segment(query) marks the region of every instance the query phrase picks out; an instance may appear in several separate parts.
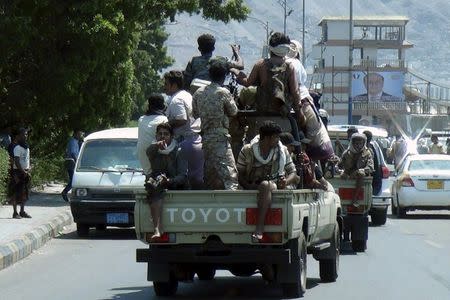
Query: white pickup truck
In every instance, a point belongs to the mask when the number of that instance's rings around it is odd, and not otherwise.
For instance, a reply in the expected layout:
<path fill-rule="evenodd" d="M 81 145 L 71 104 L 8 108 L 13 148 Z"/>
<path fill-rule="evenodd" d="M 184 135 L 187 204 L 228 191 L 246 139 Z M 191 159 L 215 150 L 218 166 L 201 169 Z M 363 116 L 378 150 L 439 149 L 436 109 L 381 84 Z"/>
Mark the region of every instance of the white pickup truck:
<path fill-rule="evenodd" d="M 136 191 L 135 226 L 137 237 L 149 246 L 137 250 L 137 262 L 148 263 L 147 279 L 153 282 L 154 292 L 159 296 L 171 296 L 177 291 L 178 281 L 192 281 L 196 273 L 200 280 L 212 280 L 217 269 L 228 270 L 236 276 L 251 276 L 259 270 L 265 280 L 279 282 L 286 297 L 301 297 L 306 289 L 306 265 L 307 252 L 320 262 L 320 278 L 324 281 L 335 281 L 338 276 L 341 231 L 342 223 L 340 197 L 333 192 L 326 192 L 319 190 L 281 190 L 273 192 L 272 205 L 266 216 L 263 240 L 253 240 L 251 234 L 255 229 L 257 214 L 257 190 L 221 191 L 168 191 L 164 199 L 162 218 L 164 233 L 159 240 L 152 242 L 153 229 L 149 205 L 145 199 L 147 193 L 143 190 Z"/>

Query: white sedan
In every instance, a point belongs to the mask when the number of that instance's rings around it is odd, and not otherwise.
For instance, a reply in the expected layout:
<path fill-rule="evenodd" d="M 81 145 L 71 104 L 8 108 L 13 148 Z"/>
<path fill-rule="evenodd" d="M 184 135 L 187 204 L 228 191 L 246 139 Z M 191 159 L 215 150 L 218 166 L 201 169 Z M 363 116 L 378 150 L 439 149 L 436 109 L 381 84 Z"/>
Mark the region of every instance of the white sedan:
<path fill-rule="evenodd" d="M 450 155 L 444 155 L 425 154 L 421 155 L 413 155 L 406 157 L 399 169 L 392 185 L 392 212 L 399 217 L 404 217 L 407 211 L 416 209 L 427 210 L 436 210 L 443 209 L 450 210 Z"/>

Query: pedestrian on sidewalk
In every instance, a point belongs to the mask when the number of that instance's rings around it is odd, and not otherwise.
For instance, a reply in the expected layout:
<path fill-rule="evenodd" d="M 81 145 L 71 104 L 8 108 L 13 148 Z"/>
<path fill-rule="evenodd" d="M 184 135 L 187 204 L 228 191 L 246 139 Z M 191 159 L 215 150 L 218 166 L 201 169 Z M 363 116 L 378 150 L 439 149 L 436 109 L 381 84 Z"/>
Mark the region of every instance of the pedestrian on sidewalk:
<path fill-rule="evenodd" d="M 30 160 L 30 150 L 27 141 L 29 129 L 24 128 L 20 128 L 17 138 L 17 142 L 12 151 L 14 156 L 14 160 L 12 172 L 12 177 L 15 183 L 13 196 L 11 200 L 13 207 L 13 218 L 17 219 L 24 218 L 31 218 L 31 216 L 24 211 L 26 201 L 28 200 L 30 187 L 31 187 Z M 20 213 L 17 212 L 17 206 L 20 205 Z"/>
<path fill-rule="evenodd" d="M 67 194 L 71 190 L 72 186 L 72 181 L 76 162 L 82 142 L 83 142 L 83 137 L 84 133 L 79 129 L 75 129 L 72 136 L 69 140 L 67 144 L 65 156 L 65 167 L 67 171 L 68 175 L 68 183 L 64 189 L 61 193 L 62 198 L 68 203 L 68 199 Z"/>

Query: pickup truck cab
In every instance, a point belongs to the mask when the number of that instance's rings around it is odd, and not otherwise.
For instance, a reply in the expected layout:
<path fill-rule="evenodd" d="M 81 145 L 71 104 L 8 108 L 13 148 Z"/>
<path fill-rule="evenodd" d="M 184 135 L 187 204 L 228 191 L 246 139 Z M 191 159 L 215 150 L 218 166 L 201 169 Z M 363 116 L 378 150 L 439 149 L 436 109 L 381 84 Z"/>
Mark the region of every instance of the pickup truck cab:
<path fill-rule="evenodd" d="M 265 280 L 279 283 L 287 297 L 301 297 L 306 289 L 307 253 L 311 253 L 320 263 L 320 278 L 324 281 L 335 281 L 338 276 L 340 246 L 341 212 L 340 198 L 334 191 L 310 190 L 279 190 L 273 192 L 272 204 L 266 216 L 263 240 L 254 240 L 251 235 L 255 228 L 257 216 L 257 190 L 249 190 L 227 191 L 223 190 L 183 191 L 168 191 L 164 199 L 162 218 L 164 234 L 157 240 L 151 240 L 153 229 L 149 205 L 146 201 L 146 193 L 143 188 L 136 190 L 135 227 L 137 237 L 148 246 L 137 250 L 137 262 L 148 263 L 147 279 L 153 282 L 154 292 L 159 296 L 169 296 L 176 292 L 179 281 L 192 281 L 196 273 L 200 280 L 212 280 L 217 269 L 228 270 L 236 276 L 251 276 L 259 271 Z"/>
<path fill-rule="evenodd" d="M 373 135 L 373 139 L 371 143 L 374 151 L 374 167 L 375 171 L 373 175 L 372 190 L 372 199 L 369 213 L 373 225 L 383 225 L 386 223 L 387 215 L 387 211 L 392 199 L 391 192 L 391 187 L 392 181 L 389 179 L 390 175 L 390 171 L 387 165 L 381 148 L 377 140 L 387 138 L 388 134 L 384 128 L 356 125 L 328 125 L 328 133 L 334 147 L 338 140 L 346 149 L 348 145 L 347 131 L 350 126 L 355 127 L 360 134 L 367 130 L 371 131 Z M 336 188 L 338 186 L 332 185 Z"/>
<path fill-rule="evenodd" d="M 72 192 L 70 196 L 70 205 L 73 217 L 77 227 L 78 236 L 88 236 L 90 226 L 104 230 L 106 226 L 127 227 L 134 226 L 134 190 L 141 188 L 144 184 L 145 179 L 137 157 L 137 128 L 118 128 L 95 132 L 87 136 L 80 150 L 80 154 L 76 163 L 72 184 Z"/>

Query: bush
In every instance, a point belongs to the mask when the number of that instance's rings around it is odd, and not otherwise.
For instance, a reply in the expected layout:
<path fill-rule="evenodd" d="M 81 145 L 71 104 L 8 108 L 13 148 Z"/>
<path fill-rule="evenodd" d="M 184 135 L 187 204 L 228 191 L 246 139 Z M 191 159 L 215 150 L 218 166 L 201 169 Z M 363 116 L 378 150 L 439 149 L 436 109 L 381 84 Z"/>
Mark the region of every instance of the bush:
<path fill-rule="evenodd" d="M 66 172 L 64 166 L 64 160 L 60 157 L 40 157 L 34 158 L 32 157 L 32 167 L 31 171 L 32 181 L 32 186 L 34 187 L 53 181 L 67 181 L 67 177 Z"/>
<path fill-rule="evenodd" d="M 0 148 L 0 204 L 1 204 L 5 203 L 6 199 L 7 190 L 9 165 L 9 157 L 8 153 L 4 148 Z"/>

